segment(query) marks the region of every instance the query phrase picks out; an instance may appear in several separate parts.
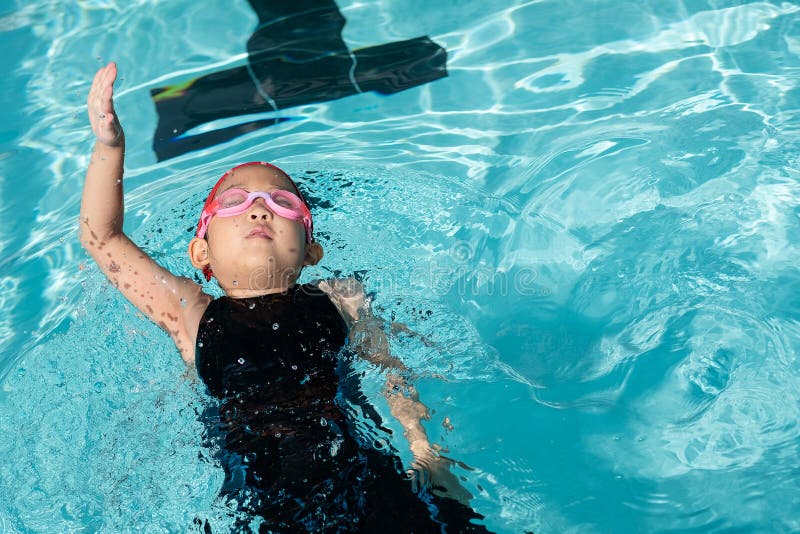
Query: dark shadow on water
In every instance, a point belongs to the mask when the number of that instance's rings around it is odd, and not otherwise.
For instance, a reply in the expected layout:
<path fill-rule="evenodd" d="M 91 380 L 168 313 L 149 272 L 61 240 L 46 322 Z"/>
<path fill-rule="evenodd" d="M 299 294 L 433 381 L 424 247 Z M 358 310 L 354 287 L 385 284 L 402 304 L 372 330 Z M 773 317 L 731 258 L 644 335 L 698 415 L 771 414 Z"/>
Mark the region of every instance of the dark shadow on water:
<path fill-rule="evenodd" d="M 354 50 L 348 48 L 341 35 L 346 21 L 333 0 L 300 0 L 289 2 L 270 0 L 249 0 L 259 19 L 259 25 L 247 43 L 248 65 L 209 74 L 177 85 L 151 89 L 159 119 L 153 142 L 153 148 L 159 161 L 228 141 L 249 132 L 277 124 L 288 119 L 279 117 L 257 120 L 196 134 L 186 133 L 200 125 L 237 116 L 270 112 L 303 105 L 333 100 L 369 91 L 390 95 L 446 76 L 446 51 L 425 36 Z"/>

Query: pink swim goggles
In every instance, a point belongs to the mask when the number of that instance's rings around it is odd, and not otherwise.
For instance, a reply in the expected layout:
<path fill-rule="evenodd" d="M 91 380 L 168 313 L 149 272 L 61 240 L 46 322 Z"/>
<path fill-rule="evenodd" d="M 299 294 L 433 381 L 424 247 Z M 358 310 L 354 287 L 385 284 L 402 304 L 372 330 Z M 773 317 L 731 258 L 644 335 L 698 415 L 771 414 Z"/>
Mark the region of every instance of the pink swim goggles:
<path fill-rule="evenodd" d="M 238 215 L 248 210 L 254 201 L 258 198 L 263 198 L 267 206 L 274 214 L 287 219 L 298 221 L 302 221 L 305 229 L 307 243 L 313 243 L 313 222 L 311 214 L 306 202 L 293 180 L 286 173 L 276 166 L 269 163 L 256 161 L 238 165 L 226 172 L 217 182 L 209 194 L 204 205 L 196 231 L 196 237 L 204 238 L 211 220 L 214 216 L 227 217 Z M 277 170 L 287 176 L 294 187 L 296 194 L 283 190 L 275 190 L 268 192 L 255 191 L 251 192 L 242 189 L 234 188 L 225 191 L 216 198 L 216 194 L 223 181 L 236 170 L 249 165 L 261 165 Z M 203 271 L 207 281 L 211 279 L 212 271 L 207 267 Z"/>

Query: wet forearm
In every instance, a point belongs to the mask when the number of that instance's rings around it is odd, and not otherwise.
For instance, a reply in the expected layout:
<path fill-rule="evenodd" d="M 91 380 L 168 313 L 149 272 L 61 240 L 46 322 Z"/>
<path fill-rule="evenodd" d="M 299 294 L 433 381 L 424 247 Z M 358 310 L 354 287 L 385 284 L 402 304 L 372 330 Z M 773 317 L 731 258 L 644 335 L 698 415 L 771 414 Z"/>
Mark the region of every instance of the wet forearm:
<path fill-rule="evenodd" d="M 122 232 L 124 214 L 123 187 L 122 183 L 125 145 L 124 140 L 117 146 L 108 146 L 99 142 L 95 144 L 86 176 L 83 192 L 81 208 L 80 225 L 81 241 L 84 247 L 91 249 L 102 241 Z"/>
<path fill-rule="evenodd" d="M 404 435 L 410 444 L 421 441 L 428 443 L 428 437 L 424 427 L 421 423 L 422 419 L 429 419 L 429 413 L 427 407 L 416 398 L 416 393 L 413 388 L 405 384 L 398 384 L 396 380 L 389 379 L 386 384 L 386 397 L 391 413 L 401 424 L 404 429 Z"/>
<path fill-rule="evenodd" d="M 409 370 L 401 361 L 390 353 L 389 341 L 384 327 L 385 321 L 381 318 L 372 314 L 361 298 L 361 305 L 352 307 L 359 312 L 352 314 L 359 318 L 351 323 L 349 333 L 351 345 L 362 358 L 387 370 L 387 381 L 385 385 L 384 392 L 391 413 L 403 427 L 405 436 L 415 454 L 429 448 L 428 436 L 420 420 L 431 418 L 427 407 L 419 401 L 416 391 L 404 375 Z"/>

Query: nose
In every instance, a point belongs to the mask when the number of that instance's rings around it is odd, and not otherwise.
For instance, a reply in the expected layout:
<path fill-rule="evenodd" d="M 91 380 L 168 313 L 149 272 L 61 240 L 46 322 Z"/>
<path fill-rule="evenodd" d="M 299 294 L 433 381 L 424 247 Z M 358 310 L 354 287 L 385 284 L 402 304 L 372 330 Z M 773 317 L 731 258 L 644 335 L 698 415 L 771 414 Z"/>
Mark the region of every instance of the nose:
<path fill-rule="evenodd" d="M 274 215 L 268 206 L 265 199 L 261 197 L 257 197 L 254 201 L 249 211 L 249 216 L 252 220 L 256 220 L 260 218 L 266 220 L 271 219 Z"/>

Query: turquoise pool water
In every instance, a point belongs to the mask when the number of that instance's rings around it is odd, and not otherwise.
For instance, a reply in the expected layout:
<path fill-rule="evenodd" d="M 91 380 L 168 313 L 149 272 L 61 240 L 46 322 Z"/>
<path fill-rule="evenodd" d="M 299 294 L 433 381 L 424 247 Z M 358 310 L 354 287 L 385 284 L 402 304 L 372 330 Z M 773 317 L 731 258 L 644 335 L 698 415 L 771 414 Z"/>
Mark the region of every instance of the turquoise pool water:
<path fill-rule="evenodd" d="M 393 338 L 393 350 L 414 369 L 421 398 L 432 409 L 429 436 L 471 469 L 456 468 L 488 527 L 499 532 L 800 532 L 800 365 L 798 120 L 800 109 L 800 7 L 789 2 L 699 1 L 492 2 L 339 1 L 347 22 L 343 38 L 353 49 L 426 34 L 448 50 L 449 77 L 387 97 L 371 93 L 272 113 L 288 122 L 158 164 L 150 147 L 156 118 L 148 90 L 241 64 L 256 19 L 246 2 L 212 3 L 98 0 L 69 3 L 37 0 L 0 6 L 3 111 L 0 134 L 0 304 L 0 532 L 185 532 L 200 518 L 224 531 L 232 510 L 216 499 L 223 473 L 201 446 L 203 396 L 167 337 L 122 301 L 78 246 L 77 221 L 83 178 L 91 147 L 84 103 L 92 73 L 110 58 L 121 66 L 117 105 L 128 135 L 125 231 L 176 273 L 194 273 L 184 253 L 202 198 L 218 175 L 236 162 L 264 158 L 280 163 L 314 193 L 316 226 L 327 255 L 304 279 L 361 273 L 382 315 L 404 322 L 434 341 L 431 347 L 407 338 Z M 364 367 L 364 389 L 386 416 L 378 371 Z M 389 421 L 397 436 L 391 443 L 409 460 L 398 426 Z"/>

